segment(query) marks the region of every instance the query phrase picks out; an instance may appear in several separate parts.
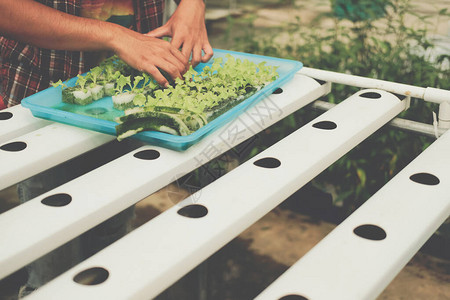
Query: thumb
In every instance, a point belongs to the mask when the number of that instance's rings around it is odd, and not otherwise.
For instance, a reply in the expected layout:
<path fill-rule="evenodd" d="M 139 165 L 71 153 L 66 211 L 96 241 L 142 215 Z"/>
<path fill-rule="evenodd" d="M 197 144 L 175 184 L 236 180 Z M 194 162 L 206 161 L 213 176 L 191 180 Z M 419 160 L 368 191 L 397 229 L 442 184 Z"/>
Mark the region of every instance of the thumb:
<path fill-rule="evenodd" d="M 167 37 L 171 37 L 172 35 L 170 28 L 164 25 L 162 26 L 157 28 L 145 34 L 145 35 L 156 38 Z"/>

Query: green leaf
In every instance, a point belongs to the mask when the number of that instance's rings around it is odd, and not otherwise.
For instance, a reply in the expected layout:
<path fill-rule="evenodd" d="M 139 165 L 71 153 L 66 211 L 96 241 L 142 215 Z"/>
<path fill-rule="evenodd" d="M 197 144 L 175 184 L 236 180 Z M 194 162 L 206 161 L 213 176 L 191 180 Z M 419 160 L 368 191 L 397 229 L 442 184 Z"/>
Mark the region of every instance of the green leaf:
<path fill-rule="evenodd" d="M 357 175 L 359 179 L 360 183 L 361 186 L 365 186 L 366 182 L 366 174 L 364 170 L 360 168 L 357 168 L 356 173 L 357 171 Z"/>
<path fill-rule="evenodd" d="M 98 66 L 91 69 L 88 74 L 93 83 L 96 84 L 98 78 L 103 71 L 104 70 L 100 67 Z"/>
<path fill-rule="evenodd" d="M 118 79 L 117 80 L 116 85 L 116 89 L 118 93 L 122 93 L 125 87 L 130 85 L 131 83 L 131 81 L 130 76 L 128 76 L 120 75 Z"/>
<path fill-rule="evenodd" d="M 144 94 L 136 94 L 136 95 L 133 99 L 133 103 L 137 106 L 144 106 L 146 104 L 147 98 Z"/>
<path fill-rule="evenodd" d="M 133 84 L 131 88 L 131 91 L 134 92 L 140 92 L 137 90 L 141 90 L 138 87 L 139 84 L 143 79 L 144 81 L 144 77 L 138 75 L 133 78 Z"/>
<path fill-rule="evenodd" d="M 87 81 L 87 78 L 84 76 L 79 74 L 78 76 L 77 74 L 77 79 L 78 77 L 76 84 L 77 85 L 81 87 L 81 89 L 85 91 L 86 90 L 85 86 Z"/>
<path fill-rule="evenodd" d="M 63 88 L 67 88 L 67 85 L 64 84 L 61 79 L 51 85 L 54 87 L 62 86 L 60 87 Z"/>

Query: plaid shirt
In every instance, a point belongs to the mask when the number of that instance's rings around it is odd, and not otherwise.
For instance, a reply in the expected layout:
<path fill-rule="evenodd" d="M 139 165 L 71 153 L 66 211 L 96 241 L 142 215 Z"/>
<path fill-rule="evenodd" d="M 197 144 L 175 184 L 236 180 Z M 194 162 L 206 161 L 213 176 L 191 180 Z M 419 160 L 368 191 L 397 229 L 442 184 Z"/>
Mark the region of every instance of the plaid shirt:
<path fill-rule="evenodd" d="M 23 98 L 49 87 L 50 83 L 58 81 L 60 79 L 65 80 L 87 71 L 86 60 L 88 54 L 76 51 L 49 50 L 36 47 L 19 42 L 0 36 L 0 109 L 13 106 L 20 103 Z M 139 32 L 145 33 L 162 25 L 164 4 L 164 0 L 134 0 L 135 23 L 133 29 Z M 35 0 L 45 5 L 70 14 L 79 16 L 81 11 L 81 0 Z"/>

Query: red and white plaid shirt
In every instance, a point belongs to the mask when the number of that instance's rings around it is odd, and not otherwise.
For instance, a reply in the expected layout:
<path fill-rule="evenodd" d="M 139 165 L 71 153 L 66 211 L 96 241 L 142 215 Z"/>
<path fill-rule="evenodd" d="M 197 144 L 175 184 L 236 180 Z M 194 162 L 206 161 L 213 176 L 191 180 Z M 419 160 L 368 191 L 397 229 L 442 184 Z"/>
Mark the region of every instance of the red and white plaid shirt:
<path fill-rule="evenodd" d="M 85 66 L 86 58 L 86 53 L 75 51 L 51 50 L 36 47 L 19 42 L 0 36 L 0 109 L 13 106 L 19 104 L 23 98 L 49 87 L 50 83 L 58 81 L 60 79 L 65 80 L 87 71 L 88 66 Z M 141 33 L 145 33 L 162 25 L 163 12 L 164 6 L 164 0 L 134 0 L 135 23 L 133 29 Z M 81 0 L 35 0 L 45 5 L 70 14 L 79 16 L 81 12 Z"/>

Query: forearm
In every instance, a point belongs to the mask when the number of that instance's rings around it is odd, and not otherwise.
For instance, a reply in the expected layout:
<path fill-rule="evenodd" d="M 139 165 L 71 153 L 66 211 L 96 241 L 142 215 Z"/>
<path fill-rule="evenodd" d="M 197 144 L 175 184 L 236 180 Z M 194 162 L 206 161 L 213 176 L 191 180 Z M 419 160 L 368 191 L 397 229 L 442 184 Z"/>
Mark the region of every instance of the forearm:
<path fill-rule="evenodd" d="M 103 50 L 111 50 L 133 68 L 150 74 L 162 86 L 168 85 L 167 79 L 160 73 L 159 69 L 165 70 L 174 78 L 181 77 L 188 64 L 188 59 L 175 47 L 166 41 L 145 35 L 112 23 L 79 17 L 64 13 L 31 0 L 0 0 L 0 35 L 42 48 L 57 50 L 88 51 Z M 182 0 L 183 2 L 193 0 Z"/>
<path fill-rule="evenodd" d="M 114 50 L 113 40 L 116 35 L 120 35 L 126 29 L 114 24 L 70 15 L 46 6 L 32 0 L 0 0 L 0 34 L 9 38 L 43 48 L 59 50 L 75 50 L 82 51 L 105 50 Z"/>

